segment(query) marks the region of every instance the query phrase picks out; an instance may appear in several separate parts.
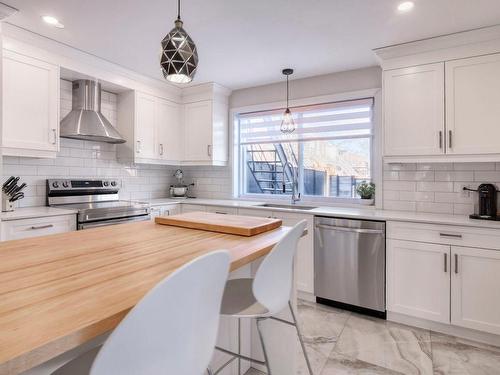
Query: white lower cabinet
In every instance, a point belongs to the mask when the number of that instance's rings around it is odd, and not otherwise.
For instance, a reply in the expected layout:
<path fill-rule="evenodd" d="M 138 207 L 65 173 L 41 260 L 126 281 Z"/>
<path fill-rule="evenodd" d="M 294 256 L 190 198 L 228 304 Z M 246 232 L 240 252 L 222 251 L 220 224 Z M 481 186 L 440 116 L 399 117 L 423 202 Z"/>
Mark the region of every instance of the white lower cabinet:
<path fill-rule="evenodd" d="M 451 250 L 453 262 L 453 267 L 451 277 L 451 324 L 496 334 L 500 334 L 500 251 L 456 246 L 452 246 Z"/>
<path fill-rule="evenodd" d="M 61 215 L 59 216 L 54 216 L 28 219 L 24 219 L 5 221 L 1 221 L 2 240 L 14 240 L 67 232 L 76 230 L 76 215 Z"/>
<path fill-rule="evenodd" d="M 388 225 L 388 232 L 387 251 L 387 312 L 403 314 L 409 316 L 500 335 L 500 249 L 487 249 L 479 247 L 489 243 L 493 247 L 498 247 L 498 242 L 494 241 L 497 230 L 465 227 L 454 227 L 452 232 L 449 226 L 432 225 L 436 232 L 441 233 L 440 244 L 414 241 L 424 229 L 429 229 L 430 224 L 390 223 Z M 477 245 L 473 243 L 472 239 L 476 239 Z M 464 246 L 458 245 L 462 242 Z"/>
<path fill-rule="evenodd" d="M 211 213 L 224 214 L 237 215 L 238 213 L 238 209 L 235 207 L 214 206 L 213 206 L 206 206 L 206 211 Z"/>
<path fill-rule="evenodd" d="M 397 240 L 387 240 L 387 247 L 387 290 L 387 310 L 430 320 L 448 323 L 450 314 L 450 305 L 449 301 L 450 289 L 450 256 L 450 246 Z"/>
<path fill-rule="evenodd" d="M 207 207 L 202 205 L 188 204 L 181 204 L 181 213 L 194 212 L 205 212 L 207 211 Z"/>

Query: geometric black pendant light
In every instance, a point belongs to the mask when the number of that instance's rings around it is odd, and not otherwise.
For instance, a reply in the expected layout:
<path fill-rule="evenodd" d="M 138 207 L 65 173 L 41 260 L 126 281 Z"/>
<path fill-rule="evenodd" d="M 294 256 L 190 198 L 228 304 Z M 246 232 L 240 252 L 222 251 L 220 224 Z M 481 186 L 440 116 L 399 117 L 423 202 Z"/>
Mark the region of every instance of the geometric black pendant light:
<path fill-rule="evenodd" d="M 195 75 L 198 63 L 198 56 L 195 43 L 183 28 L 183 23 L 180 17 L 180 0 L 178 0 L 178 16 L 175 22 L 175 26 L 165 37 L 161 43 L 162 50 L 160 62 L 163 74 L 166 79 L 172 82 L 179 83 L 187 83 L 191 82 Z"/>
<path fill-rule="evenodd" d="M 280 132 L 287 134 L 294 132 L 296 127 L 293 118 L 293 116 L 289 108 L 289 76 L 293 73 L 293 69 L 287 68 L 288 69 L 283 69 L 282 74 L 286 76 L 286 108 L 282 120 L 280 127 Z"/>

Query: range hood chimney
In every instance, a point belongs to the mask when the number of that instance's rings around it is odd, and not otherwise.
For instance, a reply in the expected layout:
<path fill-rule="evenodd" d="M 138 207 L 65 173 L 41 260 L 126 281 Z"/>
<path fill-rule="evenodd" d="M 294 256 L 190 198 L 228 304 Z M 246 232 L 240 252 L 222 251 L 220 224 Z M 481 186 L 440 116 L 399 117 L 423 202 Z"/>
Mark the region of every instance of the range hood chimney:
<path fill-rule="evenodd" d="M 105 117 L 101 112 L 101 84 L 95 81 L 89 80 L 77 80 L 73 82 L 72 93 L 72 111 L 60 122 L 60 137 L 67 138 L 112 143 L 125 143 L 125 140 Z"/>

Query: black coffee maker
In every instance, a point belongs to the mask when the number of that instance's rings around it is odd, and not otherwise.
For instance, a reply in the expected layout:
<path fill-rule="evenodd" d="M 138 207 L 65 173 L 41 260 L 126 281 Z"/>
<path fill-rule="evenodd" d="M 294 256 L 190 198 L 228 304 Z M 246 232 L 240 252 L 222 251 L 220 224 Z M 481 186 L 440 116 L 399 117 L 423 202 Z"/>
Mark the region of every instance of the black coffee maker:
<path fill-rule="evenodd" d="M 476 214 L 470 215 L 471 218 L 479 219 L 494 220 L 500 220 L 500 219 L 497 215 L 497 189 L 494 184 L 480 184 L 477 190 L 466 188 L 463 190 L 477 191 L 479 200 L 478 204 L 479 212 Z"/>

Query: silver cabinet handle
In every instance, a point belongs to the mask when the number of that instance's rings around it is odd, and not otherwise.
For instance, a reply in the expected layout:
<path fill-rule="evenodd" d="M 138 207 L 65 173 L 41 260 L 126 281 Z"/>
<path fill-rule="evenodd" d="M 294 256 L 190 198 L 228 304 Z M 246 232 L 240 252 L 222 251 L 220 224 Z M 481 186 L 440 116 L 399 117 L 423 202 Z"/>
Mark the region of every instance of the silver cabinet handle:
<path fill-rule="evenodd" d="M 447 273 L 447 265 L 448 263 L 447 256 L 449 254 L 445 253 L 444 253 L 444 272 Z"/>
<path fill-rule="evenodd" d="M 448 139 L 449 147 L 451 150 L 452 146 L 452 132 L 453 131 L 449 130 L 449 134 Z"/>
<path fill-rule="evenodd" d="M 445 233 L 439 233 L 440 237 L 451 238 L 462 239 L 462 235 L 461 234 Z"/>
<path fill-rule="evenodd" d="M 458 272 L 458 254 L 455 253 L 454 255 L 455 261 L 455 274 L 458 274 L 459 270 Z"/>
<path fill-rule="evenodd" d="M 52 129 L 53 139 L 53 140 L 52 144 L 56 144 L 57 142 L 57 131 L 56 129 Z"/>
<path fill-rule="evenodd" d="M 227 212 L 223 212 L 217 211 L 214 213 L 219 214 L 225 214 L 223 215 L 227 214 Z"/>
<path fill-rule="evenodd" d="M 142 141 L 138 140 L 136 142 L 136 152 L 139 153 L 140 153 L 141 149 L 141 142 Z"/>
<path fill-rule="evenodd" d="M 50 228 L 54 226 L 53 224 L 46 224 L 48 225 L 35 226 L 31 226 L 31 228 L 29 229 L 34 230 Z"/>
<path fill-rule="evenodd" d="M 385 235 L 385 234 L 384 230 L 368 229 L 351 228 L 345 227 L 340 227 L 332 225 L 324 224 L 317 224 L 316 227 L 321 229 L 325 229 L 335 231 L 350 232 L 354 233 L 367 234 L 378 234 Z"/>
<path fill-rule="evenodd" d="M 212 155 L 212 145 L 207 145 L 207 153 L 210 158 Z"/>
<path fill-rule="evenodd" d="M 443 132 L 441 131 L 439 131 L 439 148 L 442 149 L 443 147 Z"/>
<path fill-rule="evenodd" d="M 160 155 L 163 155 L 164 151 L 163 146 L 163 144 L 160 144 Z"/>

